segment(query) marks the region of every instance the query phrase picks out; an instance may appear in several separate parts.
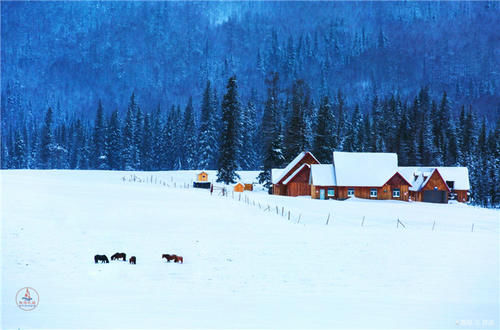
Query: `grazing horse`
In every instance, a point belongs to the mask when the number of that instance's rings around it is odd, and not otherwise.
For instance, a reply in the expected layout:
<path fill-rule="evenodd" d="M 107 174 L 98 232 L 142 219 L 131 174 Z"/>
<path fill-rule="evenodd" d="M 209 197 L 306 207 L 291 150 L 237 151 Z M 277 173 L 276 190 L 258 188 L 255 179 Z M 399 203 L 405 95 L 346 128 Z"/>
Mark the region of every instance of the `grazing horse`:
<path fill-rule="evenodd" d="M 115 253 L 115 254 L 111 256 L 111 260 L 113 260 L 122 258 L 123 261 L 126 261 L 126 254 L 124 253 Z"/>
<path fill-rule="evenodd" d="M 137 257 L 133 256 L 129 259 L 129 263 L 132 264 L 136 264 L 136 258 Z"/>
<path fill-rule="evenodd" d="M 183 263 L 183 257 L 181 256 L 174 255 L 175 259 L 174 262 L 177 263 Z"/>
<path fill-rule="evenodd" d="M 176 255 L 175 257 L 175 255 L 163 254 L 162 256 L 162 260 L 163 258 L 167 259 L 167 262 L 170 262 L 171 260 L 175 260 Z"/>
<path fill-rule="evenodd" d="M 98 261 L 101 261 L 101 263 L 109 263 L 109 261 L 106 255 L 95 255 L 94 259 L 95 263 L 98 263 Z"/>

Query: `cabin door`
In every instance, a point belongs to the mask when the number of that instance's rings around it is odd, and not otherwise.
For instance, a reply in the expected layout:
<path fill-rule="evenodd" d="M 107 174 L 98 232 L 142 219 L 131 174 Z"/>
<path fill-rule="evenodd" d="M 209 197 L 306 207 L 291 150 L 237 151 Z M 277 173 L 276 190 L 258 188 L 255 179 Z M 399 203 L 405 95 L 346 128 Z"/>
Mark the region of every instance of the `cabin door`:
<path fill-rule="evenodd" d="M 325 198 L 325 189 L 320 189 L 320 200 L 324 200 Z"/>
<path fill-rule="evenodd" d="M 427 191 L 423 191 L 423 202 L 440 203 L 447 203 L 447 193 L 446 191 L 436 190 L 431 190 Z"/>

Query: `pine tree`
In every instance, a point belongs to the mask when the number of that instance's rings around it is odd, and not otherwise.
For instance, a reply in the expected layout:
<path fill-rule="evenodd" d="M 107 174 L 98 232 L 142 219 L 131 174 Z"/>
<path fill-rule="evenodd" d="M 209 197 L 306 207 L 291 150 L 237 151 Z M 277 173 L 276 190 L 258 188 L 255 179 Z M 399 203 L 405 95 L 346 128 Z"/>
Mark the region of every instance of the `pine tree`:
<path fill-rule="evenodd" d="M 147 113 L 144 118 L 144 123 L 142 131 L 143 131 L 142 138 L 142 142 L 140 151 L 141 163 L 141 169 L 147 171 L 151 171 L 153 167 L 153 132 L 151 122 L 151 117 L 149 113 Z"/>
<path fill-rule="evenodd" d="M 151 118 L 152 124 L 152 131 L 153 129 L 152 136 L 153 140 L 152 153 L 152 170 L 157 171 L 162 170 L 161 163 L 162 165 L 162 141 L 161 136 L 162 138 L 163 121 L 160 104 L 158 104 L 157 108 L 154 114 Z"/>
<path fill-rule="evenodd" d="M 259 176 L 259 183 L 264 184 L 265 187 L 270 188 L 271 184 L 271 169 L 276 168 L 280 168 L 283 164 L 284 159 L 283 154 L 283 150 L 279 147 L 280 141 L 282 142 L 281 130 L 279 123 L 280 111 L 278 93 L 279 95 L 279 77 L 278 73 L 271 73 L 266 81 L 267 87 L 267 95 L 261 128 L 262 139 L 263 169 Z"/>
<path fill-rule="evenodd" d="M 93 139 L 92 162 L 94 168 L 101 169 L 105 169 L 109 168 L 108 163 L 106 152 L 107 147 L 106 144 L 107 136 L 106 128 L 101 100 L 99 100 L 94 127 Z"/>
<path fill-rule="evenodd" d="M 203 96 L 201 108 L 200 127 L 198 138 L 198 169 L 215 169 L 216 167 L 218 152 L 218 139 L 216 125 L 216 105 L 213 98 L 213 93 L 211 87 L 211 82 L 207 81 L 206 87 Z"/>
<path fill-rule="evenodd" d="M 123 169 L 121 153 L 122 147 L 121 140 L 122 142 L 121 131 L 121 126 L 120 121 L 118 115 L 118 109 L 112 112 L 108 125 L 107 158 L 110 169 L 114 170 Z"/>
<path fill-rule="evenodd" d="M 183 115 L 181 111 L 180 105 L 177 105 L 174 112 L 173 131 L 173 141 L 172 139 L 173 147 L 172 151 L 173 153 L 173 158 L 172 169 L 179 170 L 183 168 L 183 163 L 185 158 L 184 151 L 183 143 L 184 139 L 183 122 Z"/>
<path fill-rule="evenodd" d="M 192 103 L 192 97 L 190 97 L 184 113 L 184 118 L 183 122 L 184 126 L 183 133 L 184 131 L 184 139 L 183 143 L 184 151 L 184 158 L 183 169 L 194 169 L 197 163 L 197 141 L 196 126 L 194 116 L 194 111 Z"/>
<path fill-rule="evenodd" d="M 331 105 L 328 96 L 324 96 L 321 102 L 318 113 L 315 136 L 313 142 L 313 153 L 320 162 L 323 163 L 331 162 L 332 157 L 332 153 L 334 149 L 334 137 L 332 123 L 334 123 L 334 117 Z"/>
<path fill-rule="evenodd" d="M 52 159 L 54 146 L 52 126 L 53 122 L 53 110 L 49 107 L 45 117 L 44 125 L 43 125 L 41 137 L 40 156 L 40 167 L 47 169 L 52 167 Z"/>
<path fill-rule="evenodd" d="M 434 145 L 432 133 L 432 128 L 429 122 L 429 117 L 430 115 L 427 111 L 424 115 L 423 120 L 424 124 L 420 132 L 419 139 L 419 154 L 421 155 L 420 160 L 420 165 L 425 166 L 430 166 L 435 164 L 436 154 L 437 153 Z"/>
<path fill-rule="evenodd" d="M 255 139 L 256 131 L 256 120 L 255 107 L 254 103 L 250 100 L 245 107 L 242 108 L 241 131 L 241 157 L 240 162 L 242 170 L 252 170 L 256 169 L 257 165 L 257 156 Z"/>
<path fill-rule="evenodd" d="M 144 132 L 143 130 L 144 126 L 144 115 L 140 107 L 136 105 L 135 119 L 134 132 L 133 137 L 134 145 L 134 153 L 133 158 L 134 164 L 134 168 L 138 170 L 143 169 L 142 164 L 142 157 L 141 149 L 143 144 Z"/>
<path fill-rule="evenodd" d="M 355 109 L 352 116 L 351 121 L 347 127 L 343 150 L 353 152 L 358 152 L 362 149 L 361 145 L 362 141 L 361 142 L 360 134 L 362 131 L 362 118 L 358 104 L 356 104 Z"/>
<path fill-rule="evenodd" d="M 373 140 L 371 140 L 372 146 L 372 151 L 381 152 L 386 152 L 386 148 L 384 138 L 385 138 L 385 134 L 383 112 L 382 105 L 377 96 L 375 96 L 372 105 L 372 134 Z"/>
<path fill-rule="evenodd" d="M 346 124 L 348 123 L 346 111 L 345 106 L 345 99 L 341 91 L 339 89 L 337 95 L 335 99 L 334 114 L 335 112 L 334 118 L 333 129 L 334 131 L 332 143 L 334 148 L 339 150 L 343 150 L 343 146 L 345 135 Z"/>
<path fill-rule="evenodd" d="M 167 116 L 167 119 L 162 131 L 161 144 L 161 163 L 160 168 L 163 170 L 169 170 L 173 169 L 174 165 L 174 161 L 176 156 L 176 147 L 174 139 L 177 121 L 175 106 L 172 106 Z"/>
<path fill-rule="evenodd" d="M 238 146 L 239 146 L 238 135 L 239 126 L 240 106 L 238 97 L 236 77 L 234 76 L 229 79 L 227 86 L 227 91 L 223 98 L 222 107 L 222 126 L 220 147 L 221 146 L 218 165 L 217 182 L 223 182 L 227 184 L 235 183 L 239 176 L 236 172 L 237 168 L 237 161 L 239 153 Z"/>
<path fill-rule="evenodd" d="M 138 152 L 137 147 L 135 142 L 136 128 L 136 121 L 135 114 L 136 106 L 134 98 L 134 94 L 132 94 L 131 101 L 127 110 L 123 132 L 123 143 L 122 141 L 123 149 L 122 155 L 124 170 L 135 170 L 138 162 L 137 156 Z"/>
<path fill-rule="evenodd" d="M 300 153 L 306 149 L 306 131 L 304 102 L 305 102 L 306 87 L 303 80 L 296 80 L 293 85 L 292 90 L 292 102 L 291 100 L 292 113 L 287 128 L 285 138 L 286 154 L 286 158 L 289 162 Z"/>
<path fill-rule="evenodd" d="M 24 139 L 22 135 L 19 131 L 16 131 L 15 136 L 14 147 L 12 155 L 12 161 L 11 168 L 21 169 L 26 168 L 27 164 L 26 155 L 26 144 Z"/>

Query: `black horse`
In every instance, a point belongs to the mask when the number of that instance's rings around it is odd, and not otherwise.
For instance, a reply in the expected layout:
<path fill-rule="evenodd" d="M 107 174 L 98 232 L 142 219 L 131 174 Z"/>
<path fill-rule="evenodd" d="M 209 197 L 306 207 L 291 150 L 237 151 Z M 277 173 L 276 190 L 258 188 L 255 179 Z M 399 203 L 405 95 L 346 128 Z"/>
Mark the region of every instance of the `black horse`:
<path fill-rule="evenodd" d="M 115 253 L 115 254 L 111 256 L 111 260 L 119 259 L 123 259 L 121 260 L 126 261 L 126 254 L 124 253 Z"/>
<path fill-rule="evenodd" d="M 94 259 L 95 263 L 98 263 L 98 261 L 101 261 L 101 263 L 109 263 L 109 261 L 106 255 L 95 255 Z"/>
<path fill-rule="evenodd" d="M 129 263 L 132 264 L 136 264 L 136 258 L 137 257 L 133 256 L 129 259 Z"/>
<path fill-rule="evenodd" d="M 162 254 L 162 260 L 163 258 L 167 259 L 167 262 L 170 262 L 171 260 L 175 260 L 175 255 L 166 254 Z"/>

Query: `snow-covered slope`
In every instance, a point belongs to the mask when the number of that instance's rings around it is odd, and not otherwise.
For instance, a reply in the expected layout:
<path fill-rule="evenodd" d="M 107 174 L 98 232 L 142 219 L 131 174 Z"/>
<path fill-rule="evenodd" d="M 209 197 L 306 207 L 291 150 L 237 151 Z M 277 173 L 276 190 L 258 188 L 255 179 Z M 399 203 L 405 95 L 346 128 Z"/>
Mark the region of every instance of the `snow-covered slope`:
<path fill-rule="evenodd" d="M 342 202 L 271 196 L 260 190 L 221 197 L 216 189 L 212 197 L 208 191 L 182 187 L 194 179 L 195 171 L 177 172 L 135 173 L 137 181 L 129 180 L 135 174 L 128 172 L 84 171 L 1 171 L 2 273 L 1 328 L 201 328 L 353 328 L 445 328 L 466 327 L 497 328 L 499 323 L 499 212 L 460 205 L 444 205 L 382 201 L 353 200 Z M 40 296 L 40 305 L 30 313 L 19 309 L 15 303 L 16 291 L 27 286 L 35 288 Z M 109 264 L 94 264 L 93 255 L 100 254 L 112 255 L 115 251 L 137 256 L 137 265 L 114 261 Z M 163 253 L 175 253 L 184 256 L 184 264 L 167 263 L 160 258 Z M 255 177 L 254 173 L 242 173 L 246 182 Z M 397 217 L 407 228 L 396 227 Z"/>

